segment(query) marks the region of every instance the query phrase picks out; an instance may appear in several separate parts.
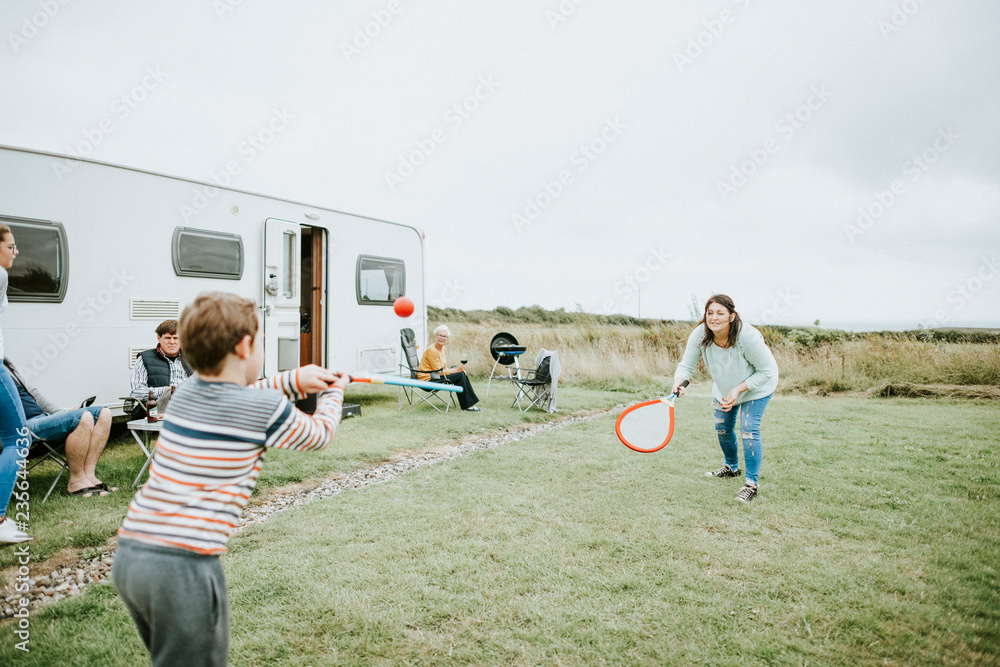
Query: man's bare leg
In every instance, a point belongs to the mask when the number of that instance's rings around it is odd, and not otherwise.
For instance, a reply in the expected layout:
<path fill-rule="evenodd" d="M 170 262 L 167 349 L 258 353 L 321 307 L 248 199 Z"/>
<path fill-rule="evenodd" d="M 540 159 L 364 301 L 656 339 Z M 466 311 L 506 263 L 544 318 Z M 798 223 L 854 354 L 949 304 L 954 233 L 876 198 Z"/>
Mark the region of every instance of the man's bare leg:
<path fill-rule="evenodd" d="M 85 462 L 85 473 L 91 486 L 99 486 L 103 483 L 96 476 L 95 471 L 97 463 L 106 446 L 110 432 L 112 417 L 110 409 L 105 408 L 100 411 L 97 423 L 93 426 Z M 109 491 L 116 491 L 117 487 L 109 487 Z"/>
<path fill-rule="evenodd" d="M 93 417 L 89 411 L 85 411 L 81 418 L 77 428 L 68 435 L 65 442 L 66 457 L 69 468 L 69 479 L 66 490 L 70 493 L 94 486 L 86 472 L 86 462 L 91 439 L 94 429 Z M 107 492 L 94 492 L 99 495 L 106 495 Z"/>

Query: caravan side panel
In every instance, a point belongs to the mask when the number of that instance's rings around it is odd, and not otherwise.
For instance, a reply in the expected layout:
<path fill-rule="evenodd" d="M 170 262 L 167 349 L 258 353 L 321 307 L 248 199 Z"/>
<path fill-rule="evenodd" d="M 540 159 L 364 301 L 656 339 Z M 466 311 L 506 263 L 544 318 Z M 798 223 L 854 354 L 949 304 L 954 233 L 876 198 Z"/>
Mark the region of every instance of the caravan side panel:
<path fill-rule="evenodd" d="M 15 149 L 0 148 L 0 170 L 5 180 L 5 195 L 0 206 L 0 217 L 60 222 L 64 226 L 68 248 L 68 284 L 62 302 L 12 302 L 2 321 L 6 354 L 41 391 L 55 403 L 69 407 L 95 393 L 99 404 L 118 406 L 129 390 L 130 354 L 156 345 L 154 330 L 161 320 L 173 317 L 201 291 L 216 290 L 238 293 L 262 304 L 265 284 L 263 245 L 264 220 L 275 218 L 326 230 L 326 364 L 332 368 L 355 372 L 371 361 L 370 349 L 391 351 L 392 358 L 378 359 L 383 371 L 398 364 L 399 327 L 409 326 L 425 341 L 425 317 L 422 237 L 414 228 L 264 196 L 116 166 Z M 178 275 L 172 250 L 179 227 L 238 237 L 242 242 L 242 273 L 216 278 L 198 275 L 197 265 L 186 266 L 187 275 Z M 356 295 L 356 263 L 361 254 L 395 257 L 406 263 L 407 295 L 418 305 L 416 314 L 403 321 L 388 306 L 359 305 Z M 18 240 L 21 254 L 15 262 L 29 262 L 31 252 Z"/>

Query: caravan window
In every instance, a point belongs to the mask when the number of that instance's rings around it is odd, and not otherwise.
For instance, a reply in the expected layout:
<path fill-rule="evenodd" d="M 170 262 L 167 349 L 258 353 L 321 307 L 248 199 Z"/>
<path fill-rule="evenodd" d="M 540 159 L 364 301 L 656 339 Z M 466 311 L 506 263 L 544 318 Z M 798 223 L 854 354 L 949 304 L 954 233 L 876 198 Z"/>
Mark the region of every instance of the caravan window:
<path fill-rule="evenodd" d="M 402 260 L 389 258 L 363 255 L 358 256 L 356 282 L 357 302 L 363 305 L 391 305 L 394 300 L 405 293 L 405 266 Z"/>
<path fill-rule="evenodd" d="M 2 222 L 10 227 L 16 243 L 19 254 L 8 274 L 9 281 L 7 292 L 10 301 L 33 302 L 63 302 L 68 285 L 69 255 L 68 244 L 64 226 L 60 223 L 0 218 Z"/>
<path fill-rule="evenodd" d="M 178 227 L 174 232 L 172 243 L 172 257 L 175 273 L 179 276 L 188 276 L 238 280 L 242 277 L 244 266 L 244 246 L 240 235 L 213 231 Z"/>

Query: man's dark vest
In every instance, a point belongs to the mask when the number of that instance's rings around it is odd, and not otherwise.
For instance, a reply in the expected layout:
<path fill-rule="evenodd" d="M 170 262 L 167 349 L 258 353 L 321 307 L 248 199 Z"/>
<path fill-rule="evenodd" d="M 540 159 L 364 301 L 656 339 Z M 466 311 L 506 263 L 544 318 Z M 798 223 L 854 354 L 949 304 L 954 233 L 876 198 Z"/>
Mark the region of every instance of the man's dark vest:
<path fill-rule="evenodd" d="M 155 348 L 143 352 L 138 355 L 142 358 L 148 376 L 147 385 L 149 388 L 170 386 L 171 382 L 170 366 L 167 360 Z M 182 363 L 189 377 L 192 373 L 192 370 L 182 358 Z"/>

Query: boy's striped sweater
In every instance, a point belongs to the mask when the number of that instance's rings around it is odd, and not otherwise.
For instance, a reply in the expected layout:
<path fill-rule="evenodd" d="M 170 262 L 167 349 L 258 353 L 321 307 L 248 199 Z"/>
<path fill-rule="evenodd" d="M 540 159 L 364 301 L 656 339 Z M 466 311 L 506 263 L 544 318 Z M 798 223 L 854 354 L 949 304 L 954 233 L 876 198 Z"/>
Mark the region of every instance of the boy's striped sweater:
<path fill-rule="evenodd" d="M 119 537 L 209 555 L 226 553 L 227 540 L 237 526 L 260 473 L 266 447 L 306 451 L 323 449 L 330 443 L 342 416 L 343 390 L 336 387 L 319 394 L 314 415 L 303 414 L 288 399 L 304 398 L 297 381 L 298 371 L 288 371 L 246 387 L 231 383 L 203 381 L 197 374 L 179 387 L 167 408 L 147 483 L 135 494 L 119 533 Z"/>

